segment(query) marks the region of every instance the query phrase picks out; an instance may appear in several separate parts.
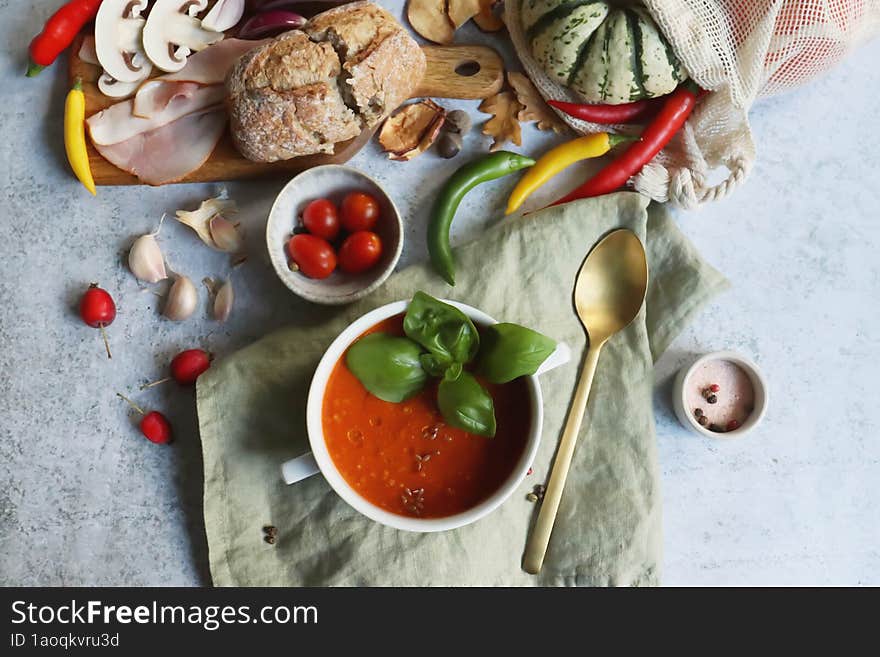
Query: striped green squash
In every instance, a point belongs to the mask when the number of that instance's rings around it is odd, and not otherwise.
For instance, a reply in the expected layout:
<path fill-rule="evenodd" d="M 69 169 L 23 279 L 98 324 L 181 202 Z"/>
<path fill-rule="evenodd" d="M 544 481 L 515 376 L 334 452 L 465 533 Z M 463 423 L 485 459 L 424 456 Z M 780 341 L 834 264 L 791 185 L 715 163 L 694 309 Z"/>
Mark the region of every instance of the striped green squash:
<path fill-rule="evenodd" d="M 534 58 L 554 80 L 574 90 L 589 103 L 619 104 L 664 95 L 672 91 L 688 75 L 646 9 L 637 5 L 622 5 L 596 0 L 521 0 L 522 21 Z"/>

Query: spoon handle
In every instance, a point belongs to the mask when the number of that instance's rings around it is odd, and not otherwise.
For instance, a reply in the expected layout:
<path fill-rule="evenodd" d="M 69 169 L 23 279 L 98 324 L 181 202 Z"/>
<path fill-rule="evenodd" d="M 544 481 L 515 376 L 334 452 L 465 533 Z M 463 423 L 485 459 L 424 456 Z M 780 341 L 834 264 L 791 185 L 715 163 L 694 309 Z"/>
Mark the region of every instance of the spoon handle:
<path fill-rule="evenodd" d="M 551 474 L 538 516 L 527 545 L 523 561 L 523 569 L 530 574 L 537 574 L 541 569 L 559 506 L 591 388 L 601 348 L 601 344 L 589 348 L 585 357 L 577 388 L 569 412 L 565 428 L 560 441 Z"/>

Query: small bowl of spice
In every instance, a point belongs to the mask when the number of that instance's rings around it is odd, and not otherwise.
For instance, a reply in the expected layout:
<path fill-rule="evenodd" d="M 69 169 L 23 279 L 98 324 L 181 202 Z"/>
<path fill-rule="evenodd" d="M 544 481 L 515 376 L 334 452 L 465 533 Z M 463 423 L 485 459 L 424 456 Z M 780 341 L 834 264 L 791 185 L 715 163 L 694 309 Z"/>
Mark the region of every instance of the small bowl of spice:
<path fill-rule="evenodd" d="M 732 351 L 719 351 L 702 356 L 691 365 L 681 369 L 675 379 L 673 400 L 675 413 L 682 425 L 702 435 L 717 438 L 733 438 L 743 436 L 760 423 L 766 411 L 768 397 L 765 379 L 752 361 Z"/>

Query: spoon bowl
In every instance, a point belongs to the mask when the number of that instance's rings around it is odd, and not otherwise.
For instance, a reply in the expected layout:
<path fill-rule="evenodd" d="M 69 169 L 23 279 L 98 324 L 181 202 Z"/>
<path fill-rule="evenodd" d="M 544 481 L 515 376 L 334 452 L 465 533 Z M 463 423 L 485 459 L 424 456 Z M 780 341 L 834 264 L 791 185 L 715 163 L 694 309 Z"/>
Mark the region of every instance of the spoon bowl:
<path fill-rule="evenodd" d="M 609 233 L 595 245 L 585 259 L 576 279 L 573 299 L 576 312 L 588 337 L 588 346 L 579 380 L 553 466 L 543 501 L 523 558 L 523 569 L 530 574 L 537 574 L 542 566 L 559 506 L 601 350 L 607 340 L 630 324 L 638 314 L 646 295 L 648 280 L 648 267 L 644 248 L 638 237 L 631 230 L 619 229 Z"/>
<path fill-rule="evenodd" d="M 610 233 L 596 244 L 584 261 L 577 278 L 574 293 L 574 304 L 577 314 L 589 336 L 591 347 L 605 342 L 611 336 L 629 325 L 636 316 L 644 300 L 647 288 L 648 273 L 646 256 L 641 241 L 632 231 L 620 229 Z"/>

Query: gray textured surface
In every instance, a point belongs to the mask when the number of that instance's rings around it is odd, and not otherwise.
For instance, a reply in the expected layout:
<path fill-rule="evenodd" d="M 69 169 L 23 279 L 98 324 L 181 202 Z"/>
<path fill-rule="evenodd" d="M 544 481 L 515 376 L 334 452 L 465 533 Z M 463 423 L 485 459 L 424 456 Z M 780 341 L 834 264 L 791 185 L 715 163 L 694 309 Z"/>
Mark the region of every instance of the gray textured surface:
<path fill-rule="evenodd" d="M 751 114 L 760 156 L 751 178 L 733 197 L 696 213 L 680 214 L 681 226 L 708 258 L 732 280 L 733 287 L 675 342 L 657 366 L 656 410 L 665 502 L 666 584 L 880 584 L 880 419 L 876 364 L 880 356 L 880 260 L 878 104 L 880 43 L 874 42 L 810 87 L 761 103 Z M 322 312 L 296 300 L 275 278 L 262 251 L 261 230 L 272 199 L 284 181 L 229 184 L 249 231 L 250 260 L 233 274 L 238 304 L 228 325 L 216 325 L 201 308 L 195 319 L 177 325 L 158 318 L 159 298 L 140 289 L 123 264 L 131 239 L 154 228 L 163 212 L 193 206 L 218 188 L 212 185 L 102 189 L 92 200 L 68 173 L 62 146 L 61 115 L 66 84 L 60 66 L 33 81 L 23 78 L 25 45 L 57 1 L 39 0 L 29 12 L 9 0 L 0 0 L 0 77 L 5 83 L 0 115 L 0 215 L 4 224 L 0 277 L 0 584 L 199 584 L 208 582 L 201 510 L 201 467 L 191 391 L 169 385 L 139 394 L 137 385 L 163 375 L 168 358 L 181 348 L 200 344 L 222 355 L 290 322 L 310 322 Z M 742 441 L 723 443 L 698 438 L 678 427 L 667 400 L 672 375 L 691 355 L 720 348 L 734 348 L 758 360 L 771 382 L 771 407 L 763 427 Z M 391 189 L 408 223 L 403 264 L 423 257 L 424 216 L 433 193 L 456 164 L 427 155 L 407 165 L 385 162 L 370 145 L 354 162 Z M 195 278 L 228 275 L 226 258 L 203 248 L 185 228 L 167 221 L 160 240 L 172 267 Z M 73 311 L 81 291 L 93 279 L 112 292 L 120 315 L 109 331 L 116 356 L 107 362 L 97 332 L 82 325 Z M 142 404 L 166 411 L 177 429 L 178 443 L 169 449 L 140 439 L 132 415 L 113 392 L 130 391 Z M 501 182 L 468 200 L 455 239 L 473 237 L 496 216 L 510 185 Z M 548 139 L 529 128 L 524 134 L 526 152 L 539 152 Z M 469 152 L 483 149 L 487 140 L 474 132 L 466 139 Z"/>

